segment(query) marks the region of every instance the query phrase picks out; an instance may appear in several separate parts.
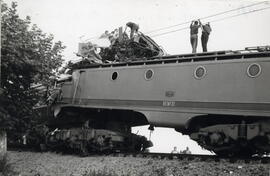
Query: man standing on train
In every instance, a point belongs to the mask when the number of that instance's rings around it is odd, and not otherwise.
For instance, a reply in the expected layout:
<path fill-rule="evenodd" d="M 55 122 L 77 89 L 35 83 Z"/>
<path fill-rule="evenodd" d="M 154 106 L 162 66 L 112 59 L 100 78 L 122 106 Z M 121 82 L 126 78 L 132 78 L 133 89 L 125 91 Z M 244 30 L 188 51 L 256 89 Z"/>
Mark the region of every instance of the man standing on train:
<path fill-rule="evenodd" d="M 196 21 L 193 20 L 190 25 L 190 40 L 192 48 L 192 53 L 196 53 L 198 38 L 198 30 L 201 26 L 201 24 L 200 20 Z"/>
<path fill-rule="evenodd" d="M 209 37 L 210 33 L 212 30 L 210 26 L 210 25 L 209 21 L 207 24 L 203 25 L 202 26 L 202 31 L 201 40 L 203 51 L 203 52 L 207 52 L 207 44 Z"/>

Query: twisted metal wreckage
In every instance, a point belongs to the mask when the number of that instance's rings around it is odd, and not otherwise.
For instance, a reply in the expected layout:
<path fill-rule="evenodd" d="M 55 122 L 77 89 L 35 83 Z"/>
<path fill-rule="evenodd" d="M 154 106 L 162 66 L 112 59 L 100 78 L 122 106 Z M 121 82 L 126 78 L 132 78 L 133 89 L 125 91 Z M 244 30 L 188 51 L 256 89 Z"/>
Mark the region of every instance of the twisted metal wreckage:
<path fill-rule="evenodd" d="M 75 67 L 88 66 L 92 64 L 110 63 L 115 62 L 127 62 L 134 61 L 151 59 L 153 57 L 162 56 L 166 55 L 165 54 L 164 50 L 148 36 L 145 35 L 141 32 L 137 32 L 135 36 L 131 38 L 129 38 L 126 32 L 120 27 L 117 31 L 117 35 L 103 34 L 97 41 L 97 43 L 103 43 L 103 46 L 98 46 L 100 45 L 91 42 L 83 43 L 79 43 L 79 51 L 76 55 L 83 58 L 78 61 L 71 64 L 73 69 Z M 104 45 L 105 42 L 105 47 Z"/>

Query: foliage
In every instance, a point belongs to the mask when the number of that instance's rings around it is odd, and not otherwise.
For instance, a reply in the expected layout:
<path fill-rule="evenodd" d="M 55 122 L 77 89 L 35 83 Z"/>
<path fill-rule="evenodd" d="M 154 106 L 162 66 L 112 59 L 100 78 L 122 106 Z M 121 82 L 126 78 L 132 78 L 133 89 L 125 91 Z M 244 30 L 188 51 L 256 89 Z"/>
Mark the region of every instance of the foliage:
<path fill-rule="evenodd" d="M 4 176 L 13 176 L 19 174 L 13 170 L 15 169 L 13 168 L 11 163 L 9 163 L 7 155 L 0 155 L 0 175 L 2 174 Z"/>
<path fill-rule="evenodd" d="M 37 91 L 30 86 L 36 84 L 48 85 L 51 82 L 49 78 L 55 74 L 62 63 L 63 59 L 61 54 L 65 47 L 64 47 L 60 41 L 54 43 L 54 39 L 53 35 L 48 35 L 44 33 L 35 25 L 31 25 L 31 21 L 30 17 L 26 17 L 26 19 L 21 19 L 17 12 L 17 5 L 14 1 L 9 8 L 6 3 L 1 2 L 1 25 L 2 29 L 1 36 L 1 85 L 4 91 L 0 98 L 0 122 L 1 126 L 7 126 L 12 129 L 22 132 L 30 128 L 33 122 L 34 112 L 31 108 L 38 102 L 39 96 Z"/>

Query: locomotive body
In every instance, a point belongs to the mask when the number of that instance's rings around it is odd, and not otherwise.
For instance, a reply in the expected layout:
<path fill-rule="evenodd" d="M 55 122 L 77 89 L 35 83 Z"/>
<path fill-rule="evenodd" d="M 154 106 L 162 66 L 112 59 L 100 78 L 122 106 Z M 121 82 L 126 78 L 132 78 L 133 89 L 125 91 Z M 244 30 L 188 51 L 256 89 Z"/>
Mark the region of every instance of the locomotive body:
<path fill-rule="evenodd" d="M 74 68 L 71 78 L 61 83 L 61 95 L 53 107 L 55 116 L 60 116 L 64 114 L 85 114 L 85 117 L 94 121 L 115 122 L 117 128 L 123 128 L 118 124 L 124 124 L 129 127 L 149 124 L 153 126 L 174 128 L 181 133 L 189 135 L 202 146 L 219 154 L 229 155 L 242 154 L 248 155 L 270 151 L 270 84 L 269 80 L 270 72 L 270 52 L 268 47 L 261 49 L 249 49 L 241 51 L 222 51 L 203 53 L 154 57 L 149 60 L 85 66 Z"/>
<path fill-rule="evenodd" d="M 62 87 L 62 103 L 61 107 L 70 106 L 75 106 L 95 108 L 116 109 L 124 109 L 137 111 L 143 113 L 146 117 L 149 123 L 155 126 L 160 126 L 178 128 L 184 127 L 188 121 L 195 116 L 206 114 L 243 115 L 244 116 L 270 116 L 270 84 L 267 85 L 270 73 L 270 57 L 265 57 L 261 58 L 256 57 L 252 58 L 248 58 L 203 61 L 197 60 L 198 61 L 181 62 L 181 60 L 175 60 L 174 63 L 166 63 L 166 60 L 151 64 L 147 64 L 141 63 L 135 66 L 127 64 L 122 66 L 114 65 L 107 67 L 103 67 L 80 69 L 74 71 L 71 82 L 66 82 Z M 250 75 L 251 66 L 258 67 L 258 76 L 254 77 Z M 177 117 L 182 114 L 182 117 Z"/>

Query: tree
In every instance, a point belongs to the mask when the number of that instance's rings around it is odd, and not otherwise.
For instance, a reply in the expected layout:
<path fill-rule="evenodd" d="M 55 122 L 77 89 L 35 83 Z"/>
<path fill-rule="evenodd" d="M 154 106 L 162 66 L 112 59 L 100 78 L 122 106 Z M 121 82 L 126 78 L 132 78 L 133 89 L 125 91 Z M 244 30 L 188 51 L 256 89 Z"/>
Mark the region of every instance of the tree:
<path fill-rule="evenodd" d="M 31 21 L 30 17 L 26 17 L 26 19 L 21 19 L 17 13 L 17 5 L 14 1 L 9 8 L 6 3 L 1 2 L 1 15 L 2 13 L 1 24 L 2 29 L 1 34 L 1 85 L 4 91 L 0 98 L 0 124 L 7 126 L 12 129 L 22 132 L 30 128 L 34 119 L 34 115 L 33 106 L 39 101 L 39 94 L 35 90 L 31 88 L 31 84 L 38 83 L 45 85 L 48 85 L 50 81 L 49 77 L 54 76 L 63 61 L 63 55 L 61 54 L 65 48 L 60 41 L 53 43 L 54 38 L 53 35 L 48 35 L 44 33 L 35 25 L 31 25 Z"/>

